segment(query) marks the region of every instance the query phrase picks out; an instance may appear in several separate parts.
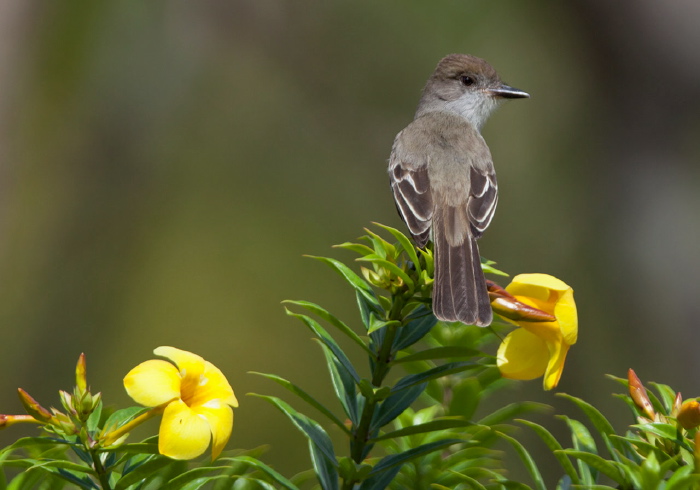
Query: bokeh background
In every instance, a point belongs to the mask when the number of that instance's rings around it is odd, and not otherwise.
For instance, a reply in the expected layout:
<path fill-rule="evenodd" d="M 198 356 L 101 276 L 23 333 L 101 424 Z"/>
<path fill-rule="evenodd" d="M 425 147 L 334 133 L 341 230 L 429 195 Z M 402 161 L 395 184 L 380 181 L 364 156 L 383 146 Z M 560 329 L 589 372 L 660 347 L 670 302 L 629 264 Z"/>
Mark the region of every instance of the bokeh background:
<path fill-rule="evenodd" d="M 572 351 L 559 389 L 598 404 L 621 429 L 628 422 L 626 408 L 609 394 L 617 387 L 604 374 L 622 375 L 633 366 L 642 379 L 669 383 L 689 397 L 700 394 L 698 344 L 700 253 L 700 4 L 696 0 L 576 1 L 389 1 L 233 0 L 95 2 L 91 0 L 1 0 L 0 13 L 0 413 L 20 412 L 15 390 L 19 385 L 47 404 L 58 404 L 56 389 L 72 387 L 74 363 L 81 351 L 87 354 L 90 385 L 104 392 L 106 403 L 129 405 L 120 383 L 123 375 L 160 345 L 172 345 L 199 353 L 225 371 L 241 400 L 230 448 L 272 444 L 266 459 L 287 474 L 308 467 L 305 442 L 280 413 L 246 392 L 280 394 L 275 385 L 247 371 L 278 372 L 326 401 L 331 391 L 322 355 L 302 325 L 283 314 L 282 299 L 309 299 L 357 325 L 353 296 L 326 266 L 302 257 L 305 253 L 352 257 L 329 246 L 357 237 L 373 220 L 401 227 L 388 187 L 385 165 L 394 135 L 411 120 L 423 84 L 442 55 L 454 52 L 472 53 L 491 61 L 507 82 L 532 94 L 529 100 L 507 103 L 483 130 L 497 166 L 501 195 L 497 216 L 481 244 L 482 253 L 510 273 L 547 272 L 574 286 L 580 315 L 580 341 Z M 553 404 L 559 412 L 576 412 L 542 389 L 540 380 L 516 385 L 502 401 L 529 399 Z M 7 444 L 22 432 L 16 428 L 0 432 L 0 444 Z"/>

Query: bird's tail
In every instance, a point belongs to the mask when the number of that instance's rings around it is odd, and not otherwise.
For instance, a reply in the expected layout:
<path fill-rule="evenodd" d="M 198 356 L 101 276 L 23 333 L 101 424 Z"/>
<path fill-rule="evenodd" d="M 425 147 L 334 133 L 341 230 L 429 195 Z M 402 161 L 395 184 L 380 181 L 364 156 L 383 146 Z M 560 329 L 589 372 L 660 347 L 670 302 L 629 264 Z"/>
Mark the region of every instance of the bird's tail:
<path fill-rule="evenodd" d="M 445 321 L 459 321 L 465 324 L 476 325 L 484 327 L 491 324 L 493 315 L 485 279 L 481 266 L 480 257 L 476 241 L 470 233 L 466 233 L 461 243 L 453 246 L 448 240 L 449 230 L 445 229 L 445 220 L 439 218 L 433 220 L 433 237 L 434 243 L 435 277 L 433 292 L 433 312 L 438 319 Z"/>

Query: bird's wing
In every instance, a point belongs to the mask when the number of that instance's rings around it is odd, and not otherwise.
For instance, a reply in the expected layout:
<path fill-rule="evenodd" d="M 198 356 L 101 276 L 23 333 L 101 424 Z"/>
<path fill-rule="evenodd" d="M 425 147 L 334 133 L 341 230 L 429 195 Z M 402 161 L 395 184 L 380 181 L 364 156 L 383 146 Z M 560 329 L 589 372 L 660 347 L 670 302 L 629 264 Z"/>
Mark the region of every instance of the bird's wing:
<path fill-rule="evenodd" d="M 470 194 L 467 203 L 468 216 L 474 238 L 479 238 L 490 224 L 495 212 L 498 200 L 498 189 L 496 177 L 493 167 L 490 164 L 487 168 L 483 169 L 472 166 L 470 169 Z"/>
<path fill-rule="evenodd" d="M 408 227 L 418 247 L 425 247 L 430 237 L 430 231 L 433 215 L 433 201 L 428 173 L 427 159 L 424 151 L 413 151 L 410 144 L 409 134 L 411 130 L 410 126 L 398 134 L 394 142 L 389 162 L 389 173 L 391 185 L 397 207 L 400 215 Z"/>

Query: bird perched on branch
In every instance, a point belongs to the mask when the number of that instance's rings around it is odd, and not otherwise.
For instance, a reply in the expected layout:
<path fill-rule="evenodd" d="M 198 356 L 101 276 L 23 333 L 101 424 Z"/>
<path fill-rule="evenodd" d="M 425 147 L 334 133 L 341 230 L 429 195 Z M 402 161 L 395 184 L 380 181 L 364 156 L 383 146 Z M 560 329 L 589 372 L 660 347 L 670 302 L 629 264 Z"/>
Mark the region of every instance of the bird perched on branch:
<path fill-rule="evenodd" d="M 493 218 L 498 198 L 497 182 L 490 151 L 479 131 L 490 115 L 504 99 L 530 97 L 527 93 L 503 83 L 495 70 L 486 61 L 471 55 L 451 54 L 441 60 L 425 86 L 413 121 L 396 136 L 391 152 L 388 171 L 397 208 L 418 246 L 424 248 L 430 238 L 434 242 L 435 272 L 433 295 L 433 313 L 441 320 L 488 326 L 492 320 L 492 312 L 476 240 L 481 237 Z"/>

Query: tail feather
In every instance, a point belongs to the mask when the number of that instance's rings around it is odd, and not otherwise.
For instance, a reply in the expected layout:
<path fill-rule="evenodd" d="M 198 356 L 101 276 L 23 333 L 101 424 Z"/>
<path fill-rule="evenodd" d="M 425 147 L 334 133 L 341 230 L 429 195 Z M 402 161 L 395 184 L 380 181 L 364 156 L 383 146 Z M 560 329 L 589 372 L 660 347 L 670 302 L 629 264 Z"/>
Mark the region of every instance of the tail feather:
<path fill-rule="evenodd" d="M 485 279 L 480 264 L 480 257 L 476 241 L 471 235 L 467 236 L 460 245 L 451 245 L 447 239 L 442 220 L 436 218 L 433 222 L 433 229 L 435 261 L 435 277 L 433 293 L 433 312 L 438 319 L 445 321 L 459 321 L 466 324 L 472 324 L 482 326 L 489 326 L 492 320 L 492 312 Z"/>

